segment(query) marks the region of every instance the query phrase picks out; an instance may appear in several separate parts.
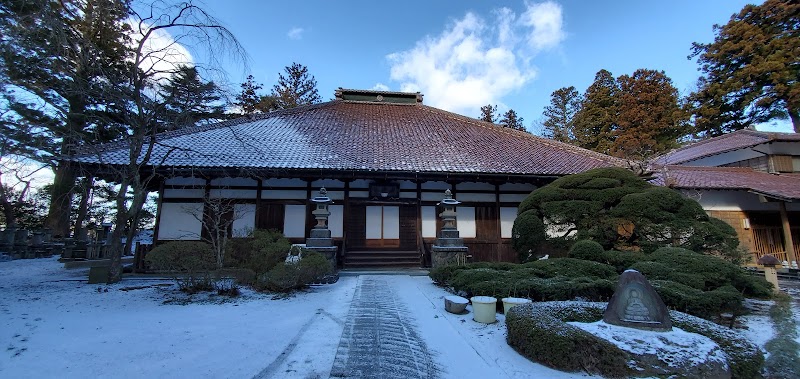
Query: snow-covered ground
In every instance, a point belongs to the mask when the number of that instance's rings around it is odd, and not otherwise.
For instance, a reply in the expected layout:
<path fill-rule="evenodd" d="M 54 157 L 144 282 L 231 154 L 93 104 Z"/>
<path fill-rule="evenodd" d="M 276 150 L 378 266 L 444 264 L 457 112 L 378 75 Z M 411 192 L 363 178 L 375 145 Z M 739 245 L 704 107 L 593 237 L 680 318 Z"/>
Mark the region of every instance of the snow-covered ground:
<path fill-rule="evenodd" d="M 87 269 L 65 270 L 54 258 L 0 262 L 0 378 L 169 377 L 248 378 L 327 378 L 331 373 L 356 290 L 371 277 L 343 277 L 335 284 L 315 287 L 287 298 L 280 299 L 246 290 L 241 297 L 233 299 L 208 295 L 196 296 L 189 302 L 169 280 L 127 279 L 116 285 L 86 285 Z M 497 314 L 498 323 L 487 325 L 474 322 L 471 313 L 456 315 L 445 312 L 443 298 L 449 294 L 423 276 L 381 276 L 380 280 L 392 288 L 401 309 L 407 311 L 418 336 L 424 341 L 442 378 L 576 378 L 589 376 L 578 373 L 563 373 L 534 363 L 516 353 L 505 341 L 504 315 Z M 751 338 L 761 346 L 769 339 L 771 328 L 768 317 L 747 318 Z"/>

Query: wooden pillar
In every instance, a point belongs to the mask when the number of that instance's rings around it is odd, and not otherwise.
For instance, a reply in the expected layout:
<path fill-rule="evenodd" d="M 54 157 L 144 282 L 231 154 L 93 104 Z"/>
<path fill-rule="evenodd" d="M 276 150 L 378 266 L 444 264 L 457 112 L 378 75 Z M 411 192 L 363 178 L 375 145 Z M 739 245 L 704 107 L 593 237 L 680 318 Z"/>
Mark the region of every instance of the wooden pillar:
<path fill-rule="evenodd" d="M 784 238 L 784 242 L 785 248 L 789 262 L 789 267 L 792 268 L 793 266 L 793 262 L 797 262 L 796 253 L 794 248 L 788 216 L 784 200 L 779 203 Z"/>

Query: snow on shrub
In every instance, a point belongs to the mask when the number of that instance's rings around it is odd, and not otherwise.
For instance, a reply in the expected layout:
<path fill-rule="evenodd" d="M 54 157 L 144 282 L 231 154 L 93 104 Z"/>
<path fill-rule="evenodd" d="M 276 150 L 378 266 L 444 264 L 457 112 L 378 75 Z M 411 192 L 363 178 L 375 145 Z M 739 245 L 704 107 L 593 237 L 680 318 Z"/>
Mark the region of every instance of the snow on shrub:
<path fill-rule="evenodd" d="M 635 375 L 627 363 L 632 357 L 620 348 L 567 322 L 591 323 L 601 319 L 607 303 L 594 302 L 558 301 L 554 302 L 535 303 L 516 306 L 506 315 L 507 341 L 516 351 L 534 361 L 564 371 L 580 371 L 612 377 L 626 377 Z M 758 377 L 764 362 L 763 354 L 759 348 L 748 341 L 736 331 L 700 318 L 676 311 L 669 311 L 674 326 L 688 332 L 700 334 L 716 342 L 725 353 L 733 378 L 749 378 Z"/>

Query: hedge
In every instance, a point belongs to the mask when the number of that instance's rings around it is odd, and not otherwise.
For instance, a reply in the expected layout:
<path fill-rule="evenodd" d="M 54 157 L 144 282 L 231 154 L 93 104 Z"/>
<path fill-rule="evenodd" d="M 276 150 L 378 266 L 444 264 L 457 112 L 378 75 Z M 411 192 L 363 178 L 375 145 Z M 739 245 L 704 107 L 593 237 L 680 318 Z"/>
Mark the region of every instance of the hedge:
<path fill-rule="evenodd" d="M 630 355 L 616 346 L 566 322 L 594 322 L 601 319 L 607 303 L 566 301 L 527 304 L 516 306 L 506 315 L 507 341 L 516 351 L 534 361 L 564 371 L 581 371 L 611 377 L 626 377 L 635 375 L 627 365 Z M 673 326 L 688 332 L 700 334 L 716 342 L 726 354 L 733 378 L 750 378 L 759 377 L 764 363 L 764 357 L 761 350 L 732 329 L 677 311 L 669 311 Z"/>

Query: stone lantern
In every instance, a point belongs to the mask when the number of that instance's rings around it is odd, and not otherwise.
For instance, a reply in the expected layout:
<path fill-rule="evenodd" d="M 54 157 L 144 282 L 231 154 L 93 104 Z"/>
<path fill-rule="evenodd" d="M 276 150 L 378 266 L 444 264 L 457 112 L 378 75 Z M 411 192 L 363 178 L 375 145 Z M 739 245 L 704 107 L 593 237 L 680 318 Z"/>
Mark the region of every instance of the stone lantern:
<path fill-rule="evenodd" d="M 456 226 L 456 206 L 461 203 L 457 200 L 453 198 L 451 191 L 446 189 L 444 199 L 438 205 L 444 209 L 439 215 L 443 221 L 443 226 L 435 243 L 432 247 L 432 264 L 433 268 L 455 263 L 465 263 L 468 248 L 464 245 Z"/>
<path fill-rule="evenodd" d="M 309 238 L 306 239 L 306 248 L 316 251 L 324 255 L 331 264 L 331 266 L 335 271 L 336 265 L 336 258 L 337 248 L 333 243 L 331 236 L 331 232 L 328 226 L 328 220 L 330 213 L 328 207 L 333 201 L 328 197 L 326 188 L 322 187 L 319 191 L 318 195 L 309 200 L 317 207 L 311 213 L 315 217 L 317 224 L 311 229 Z"/>
<path fill-rule="evenodd" d="M 777 275 L 776 268 L 782 264 L 779 259 L 772 255 L 766 254 L 757 260 L 757 264 L 764 266 L 765 272 L 765 278 L 768 282 L 772 283 L 775 292 L 780 292 Z"/>

